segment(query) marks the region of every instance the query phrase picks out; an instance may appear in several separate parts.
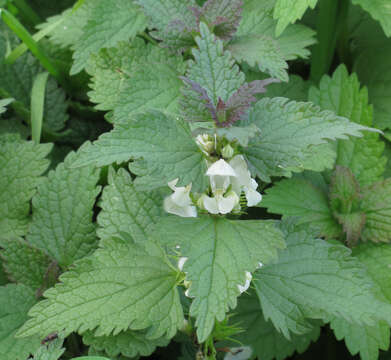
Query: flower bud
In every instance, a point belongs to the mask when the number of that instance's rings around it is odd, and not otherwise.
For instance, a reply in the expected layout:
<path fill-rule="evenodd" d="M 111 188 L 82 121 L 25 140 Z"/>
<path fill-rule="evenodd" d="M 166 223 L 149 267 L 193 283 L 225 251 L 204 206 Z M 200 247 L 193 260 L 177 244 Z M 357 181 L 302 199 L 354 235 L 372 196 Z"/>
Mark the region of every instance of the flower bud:
<path fill-rule="evenodd" d="M 222 153 L 222 155 L 225 159 L 229 159 L 233 157 L 234 153 L 234 150 L 230 145 L 229 143 L 228 145 L 224 146 L 221 153 Z"/>

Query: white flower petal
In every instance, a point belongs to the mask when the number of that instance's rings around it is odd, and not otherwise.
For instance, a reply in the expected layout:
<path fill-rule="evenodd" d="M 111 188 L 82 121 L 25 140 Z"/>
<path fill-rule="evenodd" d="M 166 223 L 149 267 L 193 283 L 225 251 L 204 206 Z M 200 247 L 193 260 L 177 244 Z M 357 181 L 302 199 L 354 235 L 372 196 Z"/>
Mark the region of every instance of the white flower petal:
<path fill-rule="evenodd" d="M 219 212 L 222 214 L 226 214 L 231 212 L 235 206 L 239 203 L 239 198 L 235 192 L 231 191 L 225 196 L 216 196 L 216 198 L 218 205 Z"/>
<path fill-rule="evenodd" d="M 250 285 L 252 278 L 252 276 L 250 272 L 246 271 L 246 280 L 244 285 L 237 285 L 239 289 L 240 293 L 242 293 L 248 289 Z"/>
<path fill-rule="evenodd" d="M 210 176 L 214 175 L 227 176 L 231 176 L 235 177 L 236 175 L 235 171 L 234 170 L 225 160 L 221 159 L 212 164 L 208 169 L 206 175 Z"/>
<path fill-rule="evenodd" d="M 219 210 L 216 198 L 213 197 L 213 198 L 206 195 L 203 195 L 202 198 L 202 204 L 204 209 L 213 214 L 218 214 L 219 212 Z"/>
<path fill-rule="evenodd" d="M 229 163 L 232 167 L 237 175 L 237 177 L 231 182 L 237 182 L 239 186 L 245 186 L 250 187 L 251 185 L 251 175 L 248 169 L 247 163 L 242 155 L 236 155 Z"/>
<path fill-rule="evenodd" d="M 178 266 L 179 270 L 181 270 L 182 272 L 183 268 L 183 267 L 185 263 L 188 259 L 188 257 L 180 257 L 178 261 Z"/>
<path fill-rule="evenodd" d="M 175 191 L 177 182 L 179 181 L 179 178 L 177 178 L 173 180 L 169 182 L 168 181 L 168 186 L 174 191 Z"/>
<path fill-rule="evenodd" d="M 174 201 L 178 206 L 182 206 L 182 207 L 191 205 L 192 203 L 190 197 L 191 183 L 189 186 L 185 187 L 177 187 L 174 192 L 171 196 L 173 202 Z"/>
<path fill-rule="evenodd" d="M 223 193 L 226 191 L 229 186 L 231 181 L 229 180 L 232 179 L 228 176 L 212 175 L 214 176 L 210 176 L 210 185 L 211 183 L 212 192 L 215 193 L 219 191 Z"/>
<path fill-rule="evenodd" d="M 169 196 L 164 199 L 164 210 L 169 213 L 177 215 L 183 217 L 197 217 L 197 211 L 195 206 L 180 206 L 175 202 L 172 200 L 172 196 Z"/>
<path fill-rule="evenodd" d="M 247 201 L 247 204 L 249 207 L 257 205 L 262 199 L 262 195 L 258 192 L 252 188 L 245 188 L 244 190 Z"/>

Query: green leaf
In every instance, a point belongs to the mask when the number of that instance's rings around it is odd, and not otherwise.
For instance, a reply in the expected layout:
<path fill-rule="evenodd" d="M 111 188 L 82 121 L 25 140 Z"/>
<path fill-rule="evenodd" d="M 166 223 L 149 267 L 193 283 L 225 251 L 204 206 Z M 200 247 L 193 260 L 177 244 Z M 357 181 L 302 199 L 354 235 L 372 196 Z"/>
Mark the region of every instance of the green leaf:
<path fill-rule="evenodd" d="M 287 240 L 288 248 L 281 252 L 277 262 L 262 267 L 257 273 L 254 281 L 264 314 L 266 319 L 271 319 L 276 328 L 281 331 L 284 335 L 289 336 L 289 331 L 300 334 L 306 332 L 306 328 L 303 323 L 308 325 L 306 318 L 321 319 L 327 320 L 332 316 L 338 316 L 353 324 L 374 326 L 380 319 L 390 323 L 391 317 L 391 304 L 378 300 L 373 282 L 367 274 L 362 264 L 355 258 L 350 256 L 350 250 L 341 245 L 335 245 L 319 239 L 314 239 L 312 235 L 303 231 L 295 231 L 288 234 Z"/>
<path fill-rule="evenodd" d="M 7 275 L 4 269 L 2 258 L 0 256 L 0 286 L 6 285 L 9 282 L 8 279 Z"/>
<path fill-rule="evenodd" d="M 255 172 L 263 181 L 270 182 L 270 176 L 291 176 L 292 172 L 300 172 L 304 170 L 309 157 L 309 149 L 311 145 L 326 144 L 328 140 L 347 139 L 347 135 L 356 136 L 362 136 L 361 132 L 369 128 L 350 122 L 345 118 L 337 116 L 329 111 L 322 111 L 311 103 L 296 102 L 283 98 L 263 98 L 250 109 L 248 119 L 242 124 L 253 123 L 262 131 L 260 136 L 250 140 L 249 145 L 244 151 Z"/>
<path fill-rule="evenodd" d="M 108 49 L 103 49 L 97 54 L 91 56 L 87 70 L 89 74 L 93 76 L 90 86 L 93 90 L 88 93 L 91 101 L 98 104 L 96 108 L 100 110 L 113 110 L 119 102 L 121 98 L 121 94 L 124 94 L 121 108 L 127 107 L 131 110 L 139 110 L 136 104 L 142 105 L 141 100 L 156 108 L 156 101 L 152 103 L 154 99 L 153 94 L 157 94 L 156 89 L 161 90 L 158 85 L 162 86 L 164 82 L 160 79 L 169 79 L 170 74 L 175 74 L 175 80 L 179 82 L 178 74 L 183 72 L 184 65 L 182 58 L 171 54 L 167 50 L 151 44 L 146 44 L 141 38 L 136 38 L 131 42 L 119 42 L 116 47 Z M 148 95 L 144 90 L 143 96 L 139 96 L 134 99 L 128 95 L 127 91 L 134 91 L 132 87 L 136 87 L 140 90 L 143 85 L 149 84 L 148 79 L 152 81 L 153 75 L 157 81 L 153 83 Z M 163 104 L 168 104 L 172 103 L 172 95 L 175 89 L 168 89 L 166 83 L 163 93 L 156 98 Z M 168 73 L 158 73 L 157 69 L 153 68 L 155 64 L 164 64 L 159 67 L 165 71 L 169 66 Z M 169 100 L 162 102 L 163 95 Z M 169 82 L 175 84 L 174 77 Z M 148 74 L 147 69 L 155 74 Z M 179 95 L 179 84 L 176 87 Z M 166 97 L 166 93 L 171 94 Z M 124 98 L 126 93 L 127 99 Z M 145 66 L 145 70 L 141 69 Z M 169 107 L 172 108 L 173 104 Z"/>
<path fill-rule="evenodd" d="M 145 332 L 137 331 L 125 331 L 113 336 L 109 336 L 95 337 L 92 332 L 88 331 L 83 336 L 83 343 L 90 346 L 93 346 L 95 350 L 104 351 L 112 358 L 121 354 L 125 356 L 133 358 L 139 355 L 144 356 L 148 356 L 152 354 L 158 346 L 168 346 L 169 340 L 165 338 L 149 339 L 146 336 Z"/>
<path fill-rule="evenodd" d="M 188 124 L 181 119 L 177 119 L 157 111 L 149 111 L 143 114 L 137 114 L 127 123 L 116 125 L 110 133 L 103 134 L 92 146 L 89 142 L 80 148 L 80 155 L 73 165 L 77 167 L 92 164 L 99 166 L 107 165 L 115 162 L 119 163 L 133 159 L 143 158 L 149 170 L 148 174 L 152 174 L 161 186 L 165 186 L 170 181 L 179 178 L 179 185 L 192 183 L 194 191 L 203 191 L 208 185 L 208 180 L 206 176 L 206 164 L 201 151 L 196 144 L 191 135 Z M 144 181 L 145 188 L 150 190 L 148 183 L 153 181 L 147 177 L 147 182 L 142 177 L 137 179 L 135 183 Z"/>
<path fill-rule="evenodd" d="M 257 357 L 263 360 L 274 360 L 272 359 L 282 360 L 292 355 L 295 351 L 302 353 L 307 349 L 311 342 L 316 341 L 320 334 L 320 328 L 316 326 L 313 330 L 303 335 L 293 335 L 289 341 L 285 336 L 278 332 L 270 321 L 266 321 L 263 314 L 257 297 L 254 291 L 249 291 L 249 294 L 244 294 L 239 298 L 237 307 L 230 321 L 243 329 L 243 332 L 233 338 L 242 344 L 251 346 L 253 350 L 253 358 Z"/>
<path fill-rule="evenodd" d="M 244 82 L 244 76 L 240 71 L 229 51 L 224 51 L 223 43 L 213 35 L 205 24 L 201 22 L 200 29 L 201 37 L 197 37 L 196 40 L 198 47 L 192 50 L 193 55 L 195 60 L 189 62 L 189 69 L 187 75 L 189 79 L 197 83 L 206 90 L 209 97 L 216 106 L 220 97 L 226 103 L 231 96 L 237 91 Z"/>
<path fill-rule="evenodd" d="M 125 330 L 139 330 L 148 329 L 147 334 L 148 338 L 156 338 L 166 335 L 169 339 L 176 333 L 177 329 L 183 325 L 183 314 L 176 286 L 177 282 L 177 272 L 167 263 L 166 256 L 161 249 L 150 243 L 145 242 L 146 247 L 131 242 L 115 238 L 101 242 L 102 248 L 97 250 L 92 256 L 80 260 L 72 270 L 63 274 L 60 278 L 61 283 L 45 292 L 46 299 L 34 306 L 29 313 L 32 318 L 26 322 L 19 332 L 19 336 L 28 336 L 33 333 L 46 334 L 63 328 L 65 334 L 75 331 L 83 332 L 95 329 L 95 336 L 115 335 Z"/>
<path fill-rule="evenodd" d="M 301 78 L 300 76 L 294 75 L 290 75 L 289 80 L 286 84 L 286 82 L 275 83 L 268 85 L 267 91 L 265 94 L 261 94 L 261 97 L 267 97 L 271 98 L 278 97 L 282 97 L 297 101 L 307 101 L 308 97 L 309 83 Z M 246 81 L 248 81 L 253 78 L 251 76 L 249 73 L 250 78 Z"/>
<path fill-rule="evenodd" d="M 232 126 L 228 128 L 218 128 L 214 130 L 218 135 L 224 137 L 230 141 L 237 141 L 242 146 L 247 147 L 249 140 L 259 134 L 260 131 L 258 127 L 253 124 L 246 127 L 238 127 Z"/>
<path fill-rule="evenodd" d="M 7 106 L 15 100 L 11 98 L 12 99 L 4 99 L 0 100 L 0 114 L 1 114 L 7 111 Z"/>
<path fill-rule="evenodd" d="M 35 351 L 40 345 L 40 338 L 36 336 L 21 339 L 14 337 L 17 331 L 27 319 L 27 312 L 34 304 L 36 302 L 33 291 L 28 287 L 23 285 L 10 284 L 6 286 L 0 287 L 0 317 L 1 321 L 0 330 L 0 355 L 3 360 L 24 360 L 28 357 L 30 353 Z"/>
<path fill-rule="evenodd" d="M 65 351 L 65 348 L 61 347 L 63 346 L 63 339 L 61 339 L 57 338 L 49 343 L 48 345 L 41 345 L 38 349 L 34 354 L 32 360 L 57 360 L 62 356 Z"/>
<path fill-rule="evenodd" d="M 372 115 L 372 107 L 368 105 L 368 94 L 366 88 L 360 89 L 360 84 L 356 75 L 349 75 L 345 66 L 341 65 L 334 73 L 332 77 L 325 75 L 322 79 L 320 83 L 319 89 L 312 87 L 309 94 L 309 100 L 315 103 L 325 110 L 330 110 L 341 116 L 345 117 L 356 123 L 366 126 L 372 126 L 373 122 Z M 350 168 L 357 180 L 362 186 L 371 184 L 382 179 L 386 158 L 382 155 L 384 148 L 384 143 L 379 140 L 379 135 L 375 133 L 366 132 L 362 138 L 356 139 L 342 140 L 338 142 L 338 154 L 336 165 L 338 165 Z"/>
<path fill-rule="evenodd" d="M 321 235 L 330 238 L 338 236 L 341 232 L 341 227 L 333 217 L 329 207 L 328 190 L 328 186 L 324 183 L 323 187 L 312 181 L 312 177 L 321 177 L 321 175 L 305 173 L 308 177 L 296 176 L 291 179 L 283 180 L 277 183 L 272 187 L 267 189 L 260 206 L 267 208 L 269 212 L 283 215 L 283 218 L 290 216 L 298 217 L 298 224 L 303 224 L 318 228 Z"/>
<path fill-rule="evenodd" d="M 41 175 L 49 167 L 49 162 L 45 158 L 52 148 L 52 144 L 46 144 L 40 145 L 32 142 L 20 141 L 18 142 L 0 142 L 0 167 L 3 175 L 0 178 L 0 243 L 2 238 L 9 238 L 12 236 L 21 236 L 25 235 L 30 217 L 30 201 L 36 190 L 36 188 L 42 179 Z"/>
<path fill-rule="evenodd" d="M 215 321 L 223 321 L 229 308 L 236 308 L 236 299 L 240 292 L 238 286 L 245 283 L 245 271 L 251 272 L 255 270 L 259 262 L 266 263 L 276 259 L 278 249 L 284 248 L 284 242 L 282 234 L 275 226 L 274 221 L 233 221 L 222 218 L 203 217 L 195 219 L 174 217 L 168 217 L 158 223 L 152 236 L 157 240 L 173 247 L 179 244 L 181 256 L 188 257 L 183 269 L 186 274 L 186 280 L 190 281 L 189 296 L 195 298 L 190 307 L 190 315 L 196 317 L 197 335 L 199 342 L 204 342 L 212 331 Z"/>
<path fill-rule="evenodd" d="M 289 25 L 280 36 L 275 36 L 277 21 L 273 19 L 273 11 L 274 1 L 264 0 L 244 0 L 242 18 L 236 36 L 247 36 L 251 35 L 260 36 L 262 35 L 274 39 L 278 45 L 278 47 L 285 60 L 293 60 L 297 58 L 308 58 L 311 52 L 306 48 L 316 42 L 315 33 L 312 29 L 302 25 Z"/>
<path fill-rule="evenodd" d="M 126 0 L 99 0 L 95 5 L 91 12 L 88 22 L 83 28 L 83 33 L 79 40 L 74 45 L 75 52 L 73 56 L 74 63 L 71 69 L 71 75 L 77 74 L 86 66 L 90 55 L 94 53 L 98 53 L 100 49 L 114 46 L 120 41 L 127 40 L 134 37 L 145 29 L 146 25 L 146 19 L 143 13 L 134 2 Z"/>
<path fill-rule="evenodd" d="M 144 240 L 160 217 L 165 215 L 162 205 L 163 203 L 163 197 L 161 191 L 154 191 L 142 192 L 137 190 L 132 181 L 130 174 L 124 169 L 119 169 L 117 173 L 110 169 L 108 177 L 108 184 L 104 189 L 100 205 L 102 209 L 97 220 L 100 227 L 97 232 L 100 239 L 109 239 L 110 237 L 117 236 L 123 232 L 129 233 L 137 243 Z"/>
<path fill-rule="evenodd" d="M 32 136 L 32 140 L 39 144 L 41 138 L 43 118 L 44 107 L 45 97 L 45 91 L 49 73 L 45 72 L 37 75 L 34 80 L 31 95 L 31 120 Z"/>
<path fill-rule="evenodd" d="M 12 280 L 18 283 L 21 283 L 30 287 L 34 290 L 38 290 L 43 284 L 46 273 L 51 261 L 44 253 L 32 246 L 22 239 L 18 238 L 11 239 L 5 239 L 1 242 L 3 248 L 0 253 L 0 256 L 3 260 L 3 265 L 6 271 Z"/>
<path fill-rule="evenodd" d="M 96 196 L 100 193 L 100 187 L 96 186 L 100 171 L 91 166 L 77 169 L 68 169 L 77 157 L 75 153 L 70 153 L 62 164 L 58 165 L 55 171 L 51 171 L 46 179 L 39 187 L 37 193 L 33 199 L 33 217 L 27 238 L 30 243 L 57 260 L 60 265 L 66 267 L 78 259 L 90 253 L 96 246 L 95 226 L 92 222 L 93 208 Z"/>
<path fill-rule="evenodd" d="M 276 36 L 280 35 L 289 24 L 294 22 L 302 17 L 307 9 L 309 8 L 313 9 L 317 3 L 318 0 L 277 0 L 274 10 L 274 18 L 278 20 L 276 31 Z"/>
<path fill-rule="evenodd" d="M 288 81 L 289 78 L 287 73 L 288 65 L 284 59 L 283 55 L 280 50 L 276 41 L 270 37 L 262 35 L 251 35 L 249 36 L 245 36 L 237 37 L 229 44 L 228 49 L 239 63 L 240 62 L 244 61 L 252 67 L 257 66 L 260 71 L 268 73 L 273 77 L 277 78 L 283 81 Z"/>
<path fill-rule="evenodd" d="M 384 181 L 376 183 L 369 187 L 363 190 L 361 205 L 361 209 L 366 215 L 366 221 L 364 230 L 362 234 L 362 238 L 364 241 L 385 242 L 391 242 L 391 180 L 390 178 Z"/>
<path fill-rule="evenodd" d="M 365 10 L 370 13 L 370 14 L 375 20 L 379 21 L 385 33 L 389 37 L 391 37 L 391 9 L 388 0 L 352 0 L 353 4 L 362 6 L 361 7 Z"/>

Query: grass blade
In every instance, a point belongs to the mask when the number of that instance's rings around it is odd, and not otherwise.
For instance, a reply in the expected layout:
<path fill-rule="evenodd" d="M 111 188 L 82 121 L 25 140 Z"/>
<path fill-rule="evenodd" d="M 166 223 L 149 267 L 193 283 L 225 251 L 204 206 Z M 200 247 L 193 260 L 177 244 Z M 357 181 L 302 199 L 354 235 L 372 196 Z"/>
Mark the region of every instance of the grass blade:
<path fill-rule="evenodd" d="M 44 108 L 45 94 L 46 86 L 49 74 L 48 72 L 37 74 L 34 80 L 31 95 L 31 119 L 32 139 L 34 142 L 39 143 L 41 138 L 43 119 Z"/>

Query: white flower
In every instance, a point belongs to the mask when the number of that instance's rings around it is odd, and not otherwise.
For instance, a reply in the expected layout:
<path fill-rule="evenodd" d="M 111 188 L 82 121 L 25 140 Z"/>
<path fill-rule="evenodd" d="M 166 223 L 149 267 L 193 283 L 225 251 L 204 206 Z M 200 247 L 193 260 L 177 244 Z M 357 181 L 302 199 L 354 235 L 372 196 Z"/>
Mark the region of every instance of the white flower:
<path fill-rule="evenodd" d="M 216 175 L 221 176 L 236 176 L 236 174 L 234 170 L 224 159 L 220 159 L 212 164 L 208 169 L 208 170 L 206 174 L 208 176 L 212 176 Z"/>
<path fill-rule="evenodd" d="M 202 195 L 198 202 L 201 208 L 202 208 L 213 214 L 226 214 L 231 212 L 239 203 L 239 198 L 237 194 L 233 191 L 229 191 L 227 194 L 223 195 L 224 191 L 215 191 L 214 197 L 210 197 L 205 194 Z"/>
<path fill-rule="evenodd" d="M 208 134 L 201 134 L 203 135 L 198 135 L 196 138 L 196 142 L 200 149 L 207 155 L 208 155 L 214 150 L 215 146 L 215 144 L 212 137 Z"/>
<path fill-rule="evenodd" d="M 246 280 L 244 285 L 240 285 L 240 284 L 237 285 L 239 289 L 240 293 L 242 293 L 248 289 L 250 285 L 252 278 L 252 276 L 250 272 L 246 271 Z"/>
<path fill-rule="evenodd" d="M 228 163 L 233 169 L 237 176 L 231 179 L 232 189 L 239 195 L 243 189 L 247 200 L 247 206 L 254 206 L 258 204 L 262 199 L 262 195 L 258 192 L 256 190 L 258 186 L 257 182 L 251 178 L 251 175 L 248 169 L 246 161 L 242 155 L 237 155 Z"/>
<path fill-rule="evenodd" d="M 178 178 L 168 183 L 168 186 L 175 192 L 169 196 L 165 198 L 164 203 L 164 208 L 166 212 L 177 215 L 183 217 L 197 217 L 197 213 L 196 208 L 192 203 L 190 196 L 191 184 L 190 184 L 185 187 L 177 187 L 175 186 L 178 181 Z"/>

